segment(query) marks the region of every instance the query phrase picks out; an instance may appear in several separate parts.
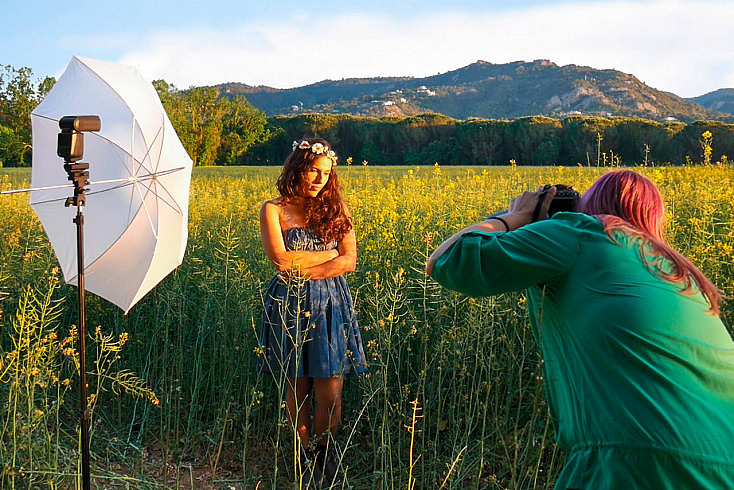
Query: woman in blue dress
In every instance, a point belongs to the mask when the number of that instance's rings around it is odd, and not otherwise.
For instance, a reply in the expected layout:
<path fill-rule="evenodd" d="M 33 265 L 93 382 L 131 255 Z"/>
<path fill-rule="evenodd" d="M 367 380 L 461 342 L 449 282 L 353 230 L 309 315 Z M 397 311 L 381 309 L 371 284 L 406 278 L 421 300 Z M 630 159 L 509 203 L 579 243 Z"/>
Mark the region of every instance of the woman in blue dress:
<path fill-rule="evenodd" d="M 260 371 L 273 373 L 275 380 L 286 380 L 286 402 L 289 419 L 300 440 L 304 455 L 316 480 L 330 484 L 338 483 L 342 476 L 338 470 L 333 450 L 327 447 L 338 426 L 341 414 L 341 396 L 345 373 L 363 373 L 367 367 L 352 297 L 343 274 L 354 271 L 356 266 L 356 239 L 350 214 L 342 198 L 335 169 L 337 158 L 327 141 L 320 139 L 307 139 L 293 144 L 293 151 L 286 160 L 277 184 L 281 196 L 263 203 L 260 214 L 261 236 L 264 250 L 277 271 L 267 290 L 260 341 L 262 352 L 259 364 Z M 312 399 L 316 404 L 311 437 L 311 411 Z"/>

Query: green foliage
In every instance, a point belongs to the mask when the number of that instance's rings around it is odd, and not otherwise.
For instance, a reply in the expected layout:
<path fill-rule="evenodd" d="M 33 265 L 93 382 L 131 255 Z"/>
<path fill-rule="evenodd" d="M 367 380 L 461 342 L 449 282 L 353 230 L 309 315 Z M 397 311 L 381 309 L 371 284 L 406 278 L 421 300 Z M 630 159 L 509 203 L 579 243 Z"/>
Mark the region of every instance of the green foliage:
<path fill-rule="evenodd" d="M 687 156 L 701 154 L 700 134 L 710 131 L 716 145 L 711 145 L 710 156 L 712 162 L 720 161 L 724 155 L 734 155 L 734 124 L 704 121 L 688 124 L 677 122 L 662 123 L 638 118 L 609 118 L 576 116 L 560 119 L 537 116 L 511 120 L 491 120 L 472 118 L 462 122 L 439 114 L 426 114 L 403 118 L 390 117 L 370 118 L 341 115 L 305 114 L 291 117 L 280 116 L 269 119 L 268 128 L 273 138 L 254 147 L 243 156 L 243 163 L 280 165 L 291 151 L 290 142 L 308 136 L 327 138 L 343 157 L 351 156 L 379 165 L 430 165 L 437 162 L 443 165 L 506 165 L 512 159 L 519 165 L 560 165 L 649 164 L 684 164 Z"/>
<path fill-rule="evenodd" d="M 174 127 L 185 148 L 197 166 L 225 165 L 241 164 L 244 153 L 252 146 L 268 140 L 272 135 L 266 127 L 267 121 L 263 112 L 256 109 L 242 96 L 236 96 L 231 99 L 220 96 L 219 91 L 214 87 L 193 88 L 181 91 L 161 80 L 156 80 L 153 84 Z"/>
<path fill-rule="evenodd" d="M 17 69 L 7 65 L 0 65 L 0 166 L 26 166 L 30 164 L 29 153 L 32 147 L 30 113 L 42 99 L 56 81 L 52 77 L 47 77 L 42 80 L 32 80 L 32 70 L 26 67 Z"/>
<path fill-rule="evenodd" d="M 60 336 L 60 322 L 64 309 L 63 299 L 58 297 L 59 281 L 53 271 L 35 288 L 28 286 L 20 293 L 17 307 L 10 319 L 11 329 L 4 329 L 4 334 L 0 340 L 0 394 L 5 403 L 0 406 L 0 423 L 2 430 L 0 441 L 0 486 L 22 487 L 52 486 L 72 482 L 66 475 L 76 473 L 78 457 L 76 450 L 79 437 L 74 428 L 78 420 L 78 412 L 71 407 L 78 407 L 78 395 L 75 401 L 71 389 L 79 369 L 78 334 L 73 325 L 66 336 Z M 155 405 L 159 404 L 156 395 L 142 379 L 129 370 L 112 370 L 120 358 L 119 354 L 128 337 L 126 333 L 120 334 L 119 338 L 103 334 L 98 326 L 92 339 L 96 347 L 96 356 L 92 358 L 94 368 L 90 371 L 89 384 L 94 391 L 89 397 L 88 407 L 92 416 L 103 392 L 110 388 L 118 397 L 121 393 L 147 398 Z M 0 306 L 8 295 L 0 289 Z M 0 288 L 4 286 L 7 276 L 0 276 Z"/>

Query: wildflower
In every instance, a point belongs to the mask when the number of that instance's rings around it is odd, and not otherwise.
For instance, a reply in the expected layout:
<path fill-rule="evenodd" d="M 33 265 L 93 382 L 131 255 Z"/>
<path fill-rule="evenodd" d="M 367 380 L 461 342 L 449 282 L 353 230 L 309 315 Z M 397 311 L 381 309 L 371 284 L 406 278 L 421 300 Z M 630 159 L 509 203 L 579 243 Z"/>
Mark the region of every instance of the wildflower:
<path fill-rule="evenodd" d="M 64 386 L 69 386 L 71 382 L 72 381 L 68 378 L 66 378 L 61 384 Z"/>
<path fill-rule="evenodd" d="M 154 392 L 151 391 L 148 395 L 148 398 L 151 403 L 155 406 L 159 406 L 160 405 L 160 401 L 159 399 Z"/>
<path fill-rule="evenodd" d="M 129 334 L 125 332 L 122 332 L 119 336 L 119 345 L 122 346 L 127 342 L 129 338 Z"/>

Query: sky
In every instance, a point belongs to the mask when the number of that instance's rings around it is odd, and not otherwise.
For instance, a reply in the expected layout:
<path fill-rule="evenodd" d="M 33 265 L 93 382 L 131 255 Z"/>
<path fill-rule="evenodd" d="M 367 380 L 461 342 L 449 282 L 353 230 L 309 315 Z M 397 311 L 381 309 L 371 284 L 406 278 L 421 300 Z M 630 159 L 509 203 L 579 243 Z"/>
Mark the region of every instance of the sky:
<path fill-rule="evenodd" d="M 148 80 L 163 79 L 181 89 L 230 82 L 285 88 L 301 86 L 327 79 L 385 76 L 428 76 L 454 70 L 480 60 L 495 63 L 547 59 L 559 65 L 571 64 L 629 72 L 648 85 L 687 98 L 734 86 L 734 0 L 588 0 L 584 1 L 516 0 L 367 0 L 285 0 L 196 0 L 0 0 L 0 65 L 31 68 L 35 77 L 60 76 L 73 55 L 137 66 Z"/>

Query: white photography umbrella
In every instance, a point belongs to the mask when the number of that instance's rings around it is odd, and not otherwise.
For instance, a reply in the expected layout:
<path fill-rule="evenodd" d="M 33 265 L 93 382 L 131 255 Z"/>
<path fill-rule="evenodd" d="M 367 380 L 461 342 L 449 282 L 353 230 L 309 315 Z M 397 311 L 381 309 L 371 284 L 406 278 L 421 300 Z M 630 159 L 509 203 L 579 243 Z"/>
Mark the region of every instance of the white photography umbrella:
<path fill-rule="evenodd" d="M 177 136 L 151 83 L 145 80 L 135 67 L 74 57 L 46 97 L 31 114 L 33 143 L 32 188 L 37 189 L 68 184 L 68 176 L 57 153 L 58 122 L 63 116 L 98 115 L 101 121 L 101 131 L 84 133 L 84 161 L 89 163 L 89 185 L 84 208 L 84 288 L 120 307 L 125 313 L 160 281 L 181 263 L 187 242 L 187 217 L 192 162 Z M 64 201 L 74 192 L 67 189 L 34 190 L 31 194 L 30 203 L 42 223 L 55 251 L 67 283 L 78 284 L 76 232 L 72 223 L 76 211 L 75 207 L 64 207 Z"/>

